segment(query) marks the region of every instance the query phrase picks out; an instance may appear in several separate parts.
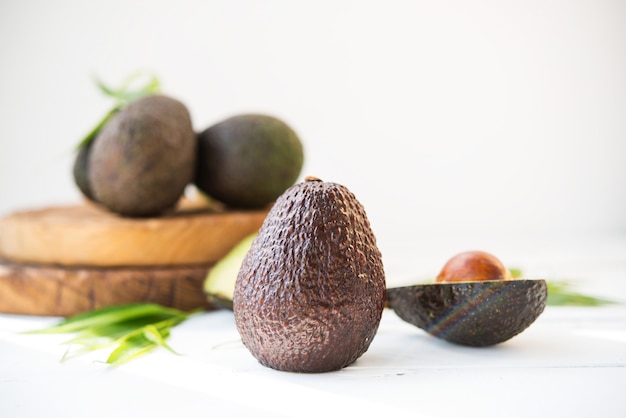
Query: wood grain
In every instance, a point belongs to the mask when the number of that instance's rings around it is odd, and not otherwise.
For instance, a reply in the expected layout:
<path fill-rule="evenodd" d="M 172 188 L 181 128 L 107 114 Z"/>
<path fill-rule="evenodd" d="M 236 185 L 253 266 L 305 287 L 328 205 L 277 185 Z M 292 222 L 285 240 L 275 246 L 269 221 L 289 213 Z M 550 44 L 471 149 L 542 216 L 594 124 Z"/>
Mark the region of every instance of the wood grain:
<path fill-rule="evenodd" d="M 0 260 L 0 312 L 16 314 L 51 316 L 69 316 L 106 306 L 137 302 L 151 302 L 187 311 L 195 309 L 214 309 L 215 307 L 209 303 L 203 291 L 203 283 L 210 266 L 147 267 L 119 268 L 73 267 L 31 265 Z"/>
<path fill-rule="evenodd" d="M 243 238 L 259 229 L 268 210 L 234 211 L 190 205 L 166 216 L 140 219 L 120 217 L 91 204 L 81 204 L 72 206 L 51 207 L 16 212 L 0 219 L 0 257 L 17 262 L 74 266 L 91 266 L 108 267 L 131 266 L 175 266 L 213 263 L 220 259 Z"/>

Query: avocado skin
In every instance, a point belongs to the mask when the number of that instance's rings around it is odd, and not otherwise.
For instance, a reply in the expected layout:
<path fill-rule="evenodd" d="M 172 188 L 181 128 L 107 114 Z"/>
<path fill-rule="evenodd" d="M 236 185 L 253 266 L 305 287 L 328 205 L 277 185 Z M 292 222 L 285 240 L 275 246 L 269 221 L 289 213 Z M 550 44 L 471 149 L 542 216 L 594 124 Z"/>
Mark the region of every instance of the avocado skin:
<path fill-rule="evenodd" d="M 208 128 L 198 135 L 198 154 L 195 184 L 201 191 L 231 207 L 249 209 L 262 208 L 271 203 L 289 187 L 293 185 L 299 175 L 304 161 L 303 148 L 298 136 L 286 123 L 272 116 L 259 114 L 244 114 L 231 117 Z"/>
<path fill-rule="evenodd" d="M 207 295 L 207 300 L 218 309 L 223 309 L 232 311 L 233 309 L 233 301 L 227 298 L 214 295 Z"/>
<path fill-rule="evenodd" d="M 167 96 L 155 95 L 142 98 L 128 104 L 112 117 L 110 121 L 104 126 L 92 143 L 88 158 L 88 184 L 93 199 L 113 212 L 126 216 L 137 217 L 157 216 L 174 207 L 182 195 L 186 186 L 193 180 L 197 145 L 188 109 L 180 102 Z"/>
<path fill-rule="evenodd" d="M 545 280 L 508 280 L 496 281 L 428 284 L 391 288 L 387 290 L 388 305 L 402 319 L 426 331 L 434 336 L 456 344 L 478 347 L 494 345 L 505 341 L 520 333 L 533 323 L 546 307 L 547 289 Z"/>
<path fill-rule="evenodd" d="M 91 143 L 81 146 L 75 158 L 72 172 L 74 181 L 76 185 L 84 196 L 90 200 L 95 200 L 89 184 L 88 175 L 88 161 L 91 148 Z"/>
<path fill-rule="evenodd" d="M 384 307 L 385 281 L 381 255 L 363 207 L 348 189 L 340 185 L 318 181 L 306 181 L 290 187 L 274 204 L 244 260 L 236 281 L 233 304 L 236 325 L 244 344 L 258 361 L 265 366 L 283 371 L 316 373 L 338 370 L 351 364 L 367 350 L 377 331 Z"/>

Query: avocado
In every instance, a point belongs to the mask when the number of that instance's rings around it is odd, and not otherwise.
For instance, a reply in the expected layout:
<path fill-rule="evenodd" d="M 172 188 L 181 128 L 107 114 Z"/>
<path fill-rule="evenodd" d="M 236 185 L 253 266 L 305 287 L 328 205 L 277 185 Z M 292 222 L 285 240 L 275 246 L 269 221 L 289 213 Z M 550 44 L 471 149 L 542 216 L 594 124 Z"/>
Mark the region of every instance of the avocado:
<path fill-rule="evenodd" d="M 201 191 L 231 207 L 240 208 L 262 208 L 271 203 L 296 181 L 302 168 L 304 159 L 302 143 L 294 130 L 283 121 L 272 116 L 259 114 L 245 114 L 233 116 L 210 127 L 198 134 L 198 154 L 195 184 Z"/>
<path fill-rule="evenodd" d="M 434 283 L 397 287 L 387 289 L 387 304 L 401 319 L 426 331 L 434 336 L 456 344 L 478 347 L 494 345 L 506 341 L 528 328 L 539 316 L 545 308 L 547 299 L 547 285 L 545 280 L 521 279 L 513 279 L 502 263 L 491 254 L 480 251 L 471 251 L 457 255 L 448 261 Z"/>
<path fill-rule="evenodd" d="M 542 280 L 519 279 L 510 281 L 490 281 L 426 284 L 391 288 L 387 290 L 388 304 L 400 318 L 426 331 L 433 336 L 458 344 L 477 347 L 494 345 L 505 341 L 522 332 L 535 321 L 545 308 L 547 293 L 546 282 Z"/>
<path fill-rule="evenodd" d="M 80 147 L 76 156 L 75 159 L 72 172 L 74 181 L 77 186 L 83 195 L 90 200 L 95 200 L 89 184 L 88 175 L 88 160 L 91 148 L 91 142 Z"/>
<path fill-rule="evenodd" d="M 126 216 L 137 217 L 157 216 L 174 207 L 193 178 L 195 167 L 197 144 L 188 109 L 180 102 L 164 95 L 153 95 L 136 100 L 125 106 L 110 119 L 94 139 L 88 152 L 87 171 L 88 186 L 93 199 L 113 212 Z"/>
<path fill-rule="evenodd" d="M 384 306 L 385 278 L 380 250 L 363 207 L 345 186 L 308 176 L 304 181 L 289 188 L 276 200 L 244 259 L 235 284 L 233 307 L 236 325 L 245 346 L 260 363 L 273 369 L 295 372 L 316 373 L 338 370 L 353 363 L 367 350 L 377 331 Z"/>
<path fill-rule="evenodd" d="M 216 306 L 232 310 L 233 308 L 233 296 L 236 280 L 244 258 L 251 246 L 253 240 L 258 234 L 254 233 L 245 238 L 229 251 L 227 255 L 220 260 L 212 267 L 208 273 L 204 283 L 204 290 L 209 301 Z"/>

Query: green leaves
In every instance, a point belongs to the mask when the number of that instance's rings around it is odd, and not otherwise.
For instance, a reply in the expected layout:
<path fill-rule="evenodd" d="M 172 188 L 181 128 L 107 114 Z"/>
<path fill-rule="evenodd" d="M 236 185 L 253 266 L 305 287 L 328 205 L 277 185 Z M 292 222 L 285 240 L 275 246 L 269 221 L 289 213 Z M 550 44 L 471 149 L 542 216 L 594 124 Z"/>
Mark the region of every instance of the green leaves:
<path fill-rule="evenodd" d="M 165 342 L 170 335 L 171 329 L 184 321 L 196 312 L 188 313 L 154 304 L 127 304 L 129 305 L 113 306 L 99 309 L 63 320 L 58 324 L 49 328 L 28 332 L 28 334 L 45 334 L 76 333 L 74 337 L 65 342 L 68 348 L 61 361 L 94 351 L 107 348 L 112 349 L 105 363 L 117 366 L 149 352 L 155 348 L 162 347 L 175 354 L 177 353 Z"/>
<path fill-rule="evenodd" d="M 105 95 L 115 99 L 115 103 L 113 107 L 83 139 L 78 143 L 78 149 L 89 144 L 96 137 L 99 132 L 114 115 L 125 105 L 140 98 L 150 95 L 159 93 L 161 89 L 160 82 L 156 76 L 141 72 L 137 72 L 132 74 L 116 89 L 110 87 L 106 85 L 101 81 L 96 79 L 95 82 L 98 87 Z M 148 77 L 146 83 L 134 88 L 132 87 L 140 77 Z"/>
<path fill-rule="evenodd" d="M 589 307 L 598 306 L 602 306 L 616 303 L 616 302 L 606 299 L 586 295 L 573 291 L 571 284 L 565 281 L 547 281 L 548 293 L 547 306 L 585 306 Z M 522 277 L 522 270 L 513 267 L 510 271 L 512 278 L 518 278 Z"/>
<path fill-rule="evenodd" d="M 548 288 L 548 295 L 547 304 L 553 306 L 586 306 L 590 307 L 597 306 L 602 306 L 617 303 L 610 300 L 590 296 L 575 292 L 571 290 L 571 285 L 566 282 L 547 282 Z"/>
<path fill-rule="evenodd" d="M 140 72 L 135 72 L 125 79 L 125 80 L 119 88 L 114 89 L 106 85 L 99 80 L 95 81 L 100 90 L 106 95 L 115 99 L 120 104 L 126 104 L 145 96 L 158 93 L 161 89 L 160 82 L 156 76 Z M 143 85 L 132 90 L 131 87 L 139 78 L 148 76 L 148 81 Z"/>

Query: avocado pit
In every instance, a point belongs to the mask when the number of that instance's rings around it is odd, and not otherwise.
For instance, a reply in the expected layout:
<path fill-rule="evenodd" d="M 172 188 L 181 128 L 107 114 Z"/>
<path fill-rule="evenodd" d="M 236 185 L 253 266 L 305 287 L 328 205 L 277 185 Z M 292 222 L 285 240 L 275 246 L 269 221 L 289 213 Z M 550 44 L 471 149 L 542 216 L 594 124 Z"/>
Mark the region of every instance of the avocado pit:
<path fill-rule="evenodd" d="M 509 271 L 500 260 L 493 255 L 483 251 L 469 251 L 458 254 L 453 257 L 446 263 L 437 277 L 435 282 L 451 282 L 509 280 L 512 278 Z"/>

